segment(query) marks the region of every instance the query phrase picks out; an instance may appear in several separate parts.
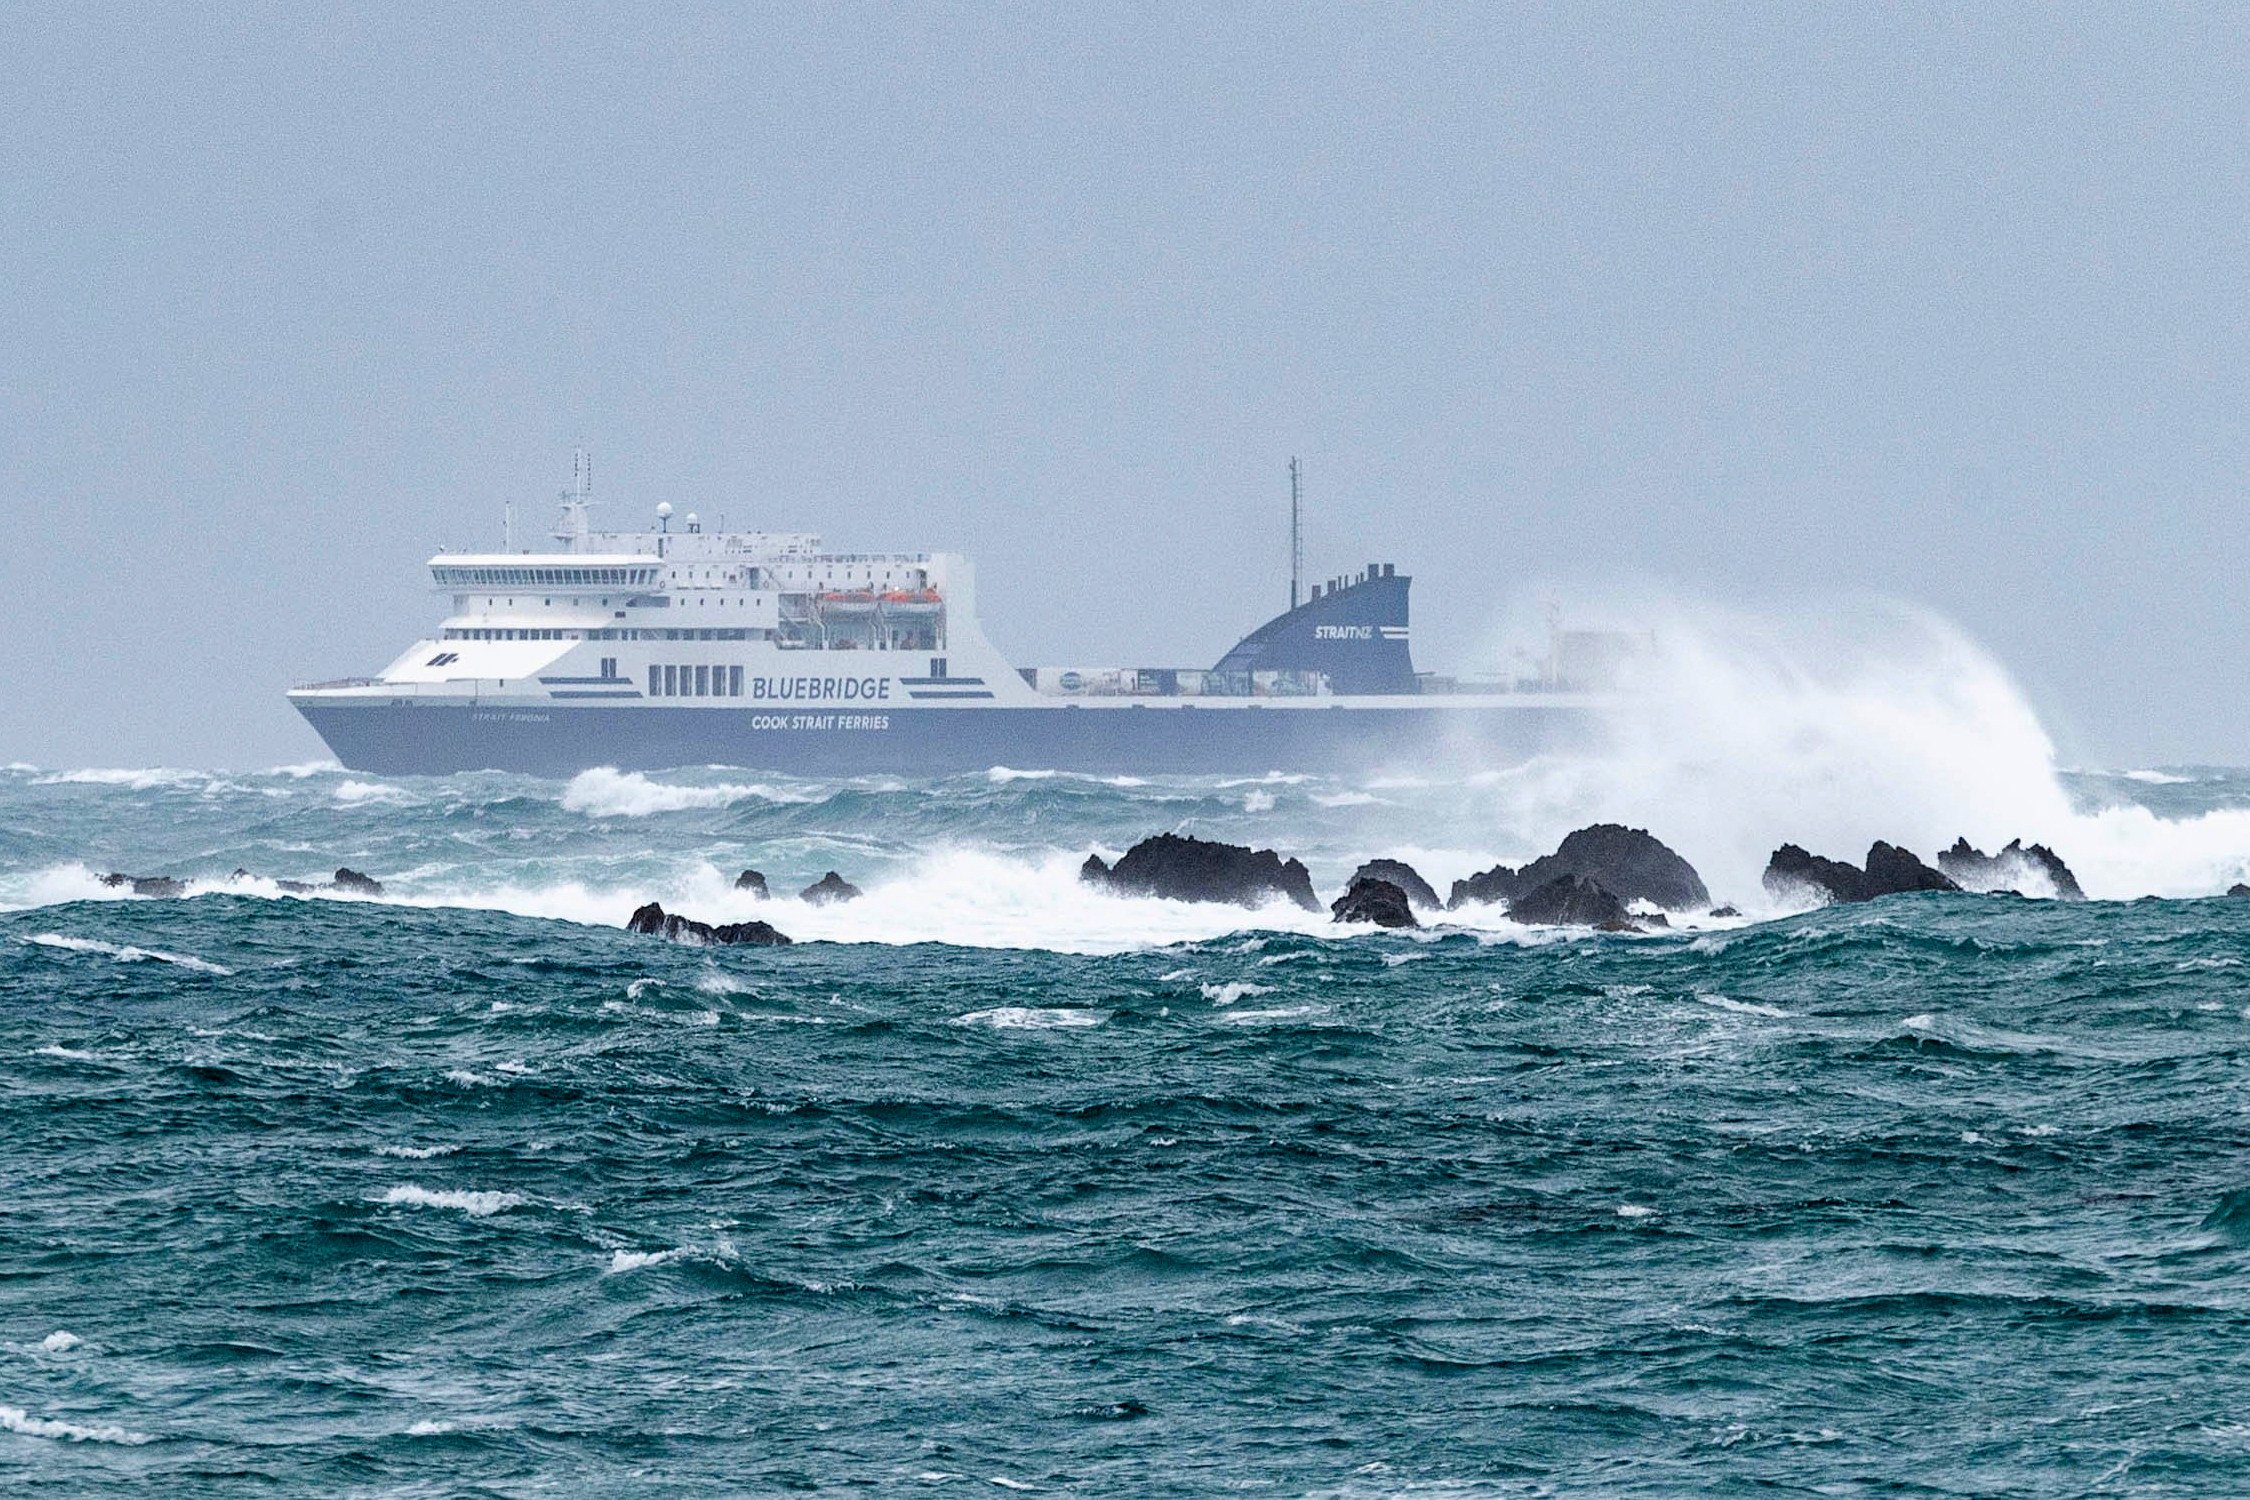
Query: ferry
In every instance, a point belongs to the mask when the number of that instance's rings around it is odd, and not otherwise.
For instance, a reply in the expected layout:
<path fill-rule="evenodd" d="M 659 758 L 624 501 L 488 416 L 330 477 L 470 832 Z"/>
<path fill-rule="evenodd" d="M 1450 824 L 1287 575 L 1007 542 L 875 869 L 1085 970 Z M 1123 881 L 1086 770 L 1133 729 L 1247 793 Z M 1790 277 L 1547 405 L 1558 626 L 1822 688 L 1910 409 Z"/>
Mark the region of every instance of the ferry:
<path fill-rule="evenodd" d="M 581 455 L 576 485 L 562 497 L 554 550 L 437 554 L 427 567 L 451 614 L 377 675 L 296 686 L 287 697 L 347 769 L 391 776 L 501 770 L 560 777 L 596 767 L 645 770 L 716 764 L 803 775 L 940 774 L 1004 766 L 1114 774 L 1328 772 L 1485 755 L 1517 756 L 1586 743 L 1600 718 L 1617 639 L 1600 632 L 1560 632 L 1543 668 L 1509 681 L 1471 682 L 1416 672 L 1411 655 L 1408 577 L 1386 562 L 1301 589 L 1293 560 L 1290 606 L 1204 667 L 1011 666 L 983 635 L 972 565 L 959 554 L 833 552 L 809 533 L 712 530 L 660 503 L 648 531 L 594 531 L 589 467 Z"/>

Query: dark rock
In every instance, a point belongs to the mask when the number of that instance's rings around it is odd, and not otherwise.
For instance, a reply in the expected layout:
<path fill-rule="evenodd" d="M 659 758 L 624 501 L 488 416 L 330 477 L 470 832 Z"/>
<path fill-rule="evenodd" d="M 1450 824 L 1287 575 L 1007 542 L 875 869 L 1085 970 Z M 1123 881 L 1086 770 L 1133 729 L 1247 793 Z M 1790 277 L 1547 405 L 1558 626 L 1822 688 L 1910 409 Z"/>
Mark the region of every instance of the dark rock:
<path fill-rule="evenodd" d="M 1794 844 L 1785 844 L 1773 853 L 1761 879 L 1766 890 L 1780 900 L 1810 898 L 1830 902 L 1857 902 L 1871 899 L 1865 872 L 1851 864 L 1814 855 Z"/>
<path fill-rule="evenodd" d="M 1079 878 L 1082 883 L 1093 884 L 1101 884 L 1107 881 L 1111 874 L 1111 867 L 1097 854 L 1089 854 L 1079 873 Z"/>
<path fill-rule="evenodd" d="M 1515 871 L 1503 865 L 1455 883 L 1448 905 L 1456 907 L 1468 901 L 1513 900 L 1567 875 L 1587 875 L 1625 903 L 1642 902 L 1671 911 L 1701 911 L 1712 903 L 1704 882 L 1689 863 L 1646 831 L 1613 824 L 1596 824 L 1567 834 L 1554 854 L 1542 857 Z"/>
<path fill-rule="evenodd" d="M 1639 931 L 1623 901 L 1597 881 L 1584 875 L 1565 874 L 1521 895 L 1509 904 L 1508 919 L 1529 925 L 1583 926 L 1609 931 Z"/>
<path fill-rule="evenodd" d="M 1762 878 L 1765 888 L 1776 897 L 1786 899 L 1809 896 L 1829 902 L 1854 903 L 1910 892 L 1952 892 L 1962 887 L 1903 848 L 1878 840 L 1870 849 L 1865 868 L 1813 855 L 1793 844 L 1780 847 L 1771 858 Z"/>
<path fill-rule="evenodd" d="M 382 896 L 384 888 L 380 882 L 362 873 L 346 867 L 340 867 L 334 872 L 333 885 L 335 890 L 369 896 Z"/>
<path fill-rule="evenodd" d="M 712 929 L 711 941 L 720 945 L 755 946 L 789 946 L 793 940 L 766 922 L 753 920 L 748 922 L 721 924 Z"/>
<path fill-rule="evenodd" d="M 107 873 L 98 878 L 104 886 L 115 888 L 129 888 L 134 895 L 150 897 L 173 898 L 184 896 L 186 889 L 186 883 L 171 877 L 146 877 L 117 873 Z"/>
<path fill-rule="evenodd" d="M 298 894 L 315 893 L 325 887 L 309 882 L 281 879 L 275 881 L 276 887 L 285 893 Z"/>
<path fill-rule="evenodd" d="M 2035 844 L 2026 848 L 2019 840 L 2013 840 L 1997 854 L 1988 856 L 1962 838 L 1937 856 L 1938 867 L 1965 889 L 1978 892 L 2014 891 L 2020 894 L 2045 894 L 2049 889 L 2058 900 L 2085 900 L 2084 893 L 2067 865 L 2047 846 Z"/>
<path fill-rule="evenodd" d="M 1871 896 L 1925 892 L 1958 892 L 1962 887 L 1949 877 L 1928 865 L 1908 850 L 1878 840 L 1871 847 L 1866 861 L 1865 870 Z"/>
<path fill-rule="evenodd" d="M 1739 910 L 1731 905 L 1724 905 L 1712 909 L 1709 915 L 1715 918 L 1738 918 L 1742 915 Z"/>
<path fill-rule="evenodd" d="M 749 891 L 762 900 L 767 898 L 771 895 L 765 875 L 753 869 L 744 869 L 736 878 L 733 888 L 738 891 Z"/>
<path fill-rule="evenodd" d="M 2250 897 L 2250 884 L 2237 883 L 2230 886 L 2225 895 L 2231 898 Z"/>
<path fill-rule="evenodd" d="M 639 934 L 659 936 L 671 941 L 715 945 L 787 946 L 793 941 L 767 923 L 756 921 L 716 926 L 665 912 L 659 903 L 651 902 L 635 910 L 626 924 L 628 931 Z"/>
<path fill-rule="evenodd" d="M 1354 878 L 1345 893 L 1330 905 L 1333 920 L 1340 923 L 1371 923 L 1388 928 L 1413 928 L 1419 926 L 1408 891 L 1395 883 L 1362 875 Z"/>
<path fill-rule="evenodd" d="M 1489 870 L 1453 882 L 1446 903 L 1447 909 L 1454 910 L 1471 903 L 1485 904 L 1512 901 L 1523 889 L 1517 869 L 1499 864 Z"/>
<path fill-rule="evenodd" d="M 1439 909 L 1442 903 L 1434 889 L 1407 862 L 1382 858 L 1365 862 L 1354 873 L 1349 884 L 1355 884 L 1363 878 L 1389 883 L 1403 891 L 1413 906 L 1430 910 Z"/>
<path fill-rule="evenodd" d="M 860 888 L 846 881 L 836 872 L 831 869 L 817 882 L 800 892 L 800 899 L 810 904 L 821 905 L 845 902 L 859 898 L 863 893 Z"/>
<path fill-rule="evenodd" d="M 1138 842 L 1113 867 L 1102 869 L 1098 860 L 1090 860 L 1081 872 L 1081 879 L 1119 893 L 1198 902 L 1218 902 L 1255 907 L 1279 895 L 1312 912 L 1320 909 L 1306 868 L 1298 859 L 1283 860 L 1273 849 L 1257 850 L 1166 833 Z"/>

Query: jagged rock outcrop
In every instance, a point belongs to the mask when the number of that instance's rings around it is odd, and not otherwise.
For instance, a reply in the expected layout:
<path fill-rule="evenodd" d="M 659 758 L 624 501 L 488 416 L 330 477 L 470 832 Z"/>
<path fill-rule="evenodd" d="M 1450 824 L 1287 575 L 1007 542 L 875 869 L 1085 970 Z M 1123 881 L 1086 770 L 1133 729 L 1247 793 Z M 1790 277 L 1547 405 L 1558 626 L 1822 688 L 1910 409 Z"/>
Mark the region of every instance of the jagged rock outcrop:
<path fill-rule="evenodd" d="M 1161 897 L 1174 900 L 1225 903 L 1254 907 L 1280 896 L 1309 911 L 1320 910 L 1306 867 L 1296 858 L 1284 860 L 1272 849 L 1259 850 L 1165 833 L 1137 842 L 1112 868 L 1094 856 L 1081 869 L 1080 879 L 1120 894 Z"/>
<path fill-rule="evenodd" d="M 1379 858 L 1364 863 L 1355 871 L 1346 887 L 1363 879 L 1386 882 L 1399 888 L 1414 907 L 1436 911 L 1442 904 L 1435 890 L 1411 865 L 1395 859 Z"/>
<path fill-rule="evenodd" d="M 348 867 L 338 867 L 330 882 L 312 882 L 289 879 L 276 879 L 272 883 L 285 894 L 311 894 L 329 891 L 338 891 L 367 896 L 382 896 L 385 890 L 380 881 Z M 236 867 L 230 878 L 237 880 L 254 879 L 253 873 L 242 867 Z"/>
<path fill-rule="evenodd" d="M 2086 899 L 2073 873 L 2054 851 L 2040 843 L 2025 847 L 2018 838 L 1994 855 L 1986 855 L 1962 837 L 1937 856 L 1938 867 L 1965 890 L 1980 892 L 2012 891 L 2027 895 L 2052 895 L 2065 901 Z"/>
<path fill-rule="evenodd" d="M 1878 840 L 1871 847 L 1866 861 L 1865 870 L 1871 895 L 1876 897 L 1917 892 L 1959 892 L 1960 885 L 1904 848 Z"/>
<path fill-rule="evenodd" d="M 1709 891 L 1691 864 L 1645 830 L 1598 823 L 1567 834 L 1556 851 L 1515 870 L 1503 865 L 1455 883 L 1447 905 L 1456 908 L 1468 902 L 1512 901 L 1569 874 L 1590 877 L 1623 903 L 1643 902 L 1670 911 L 1702 911 L 1712 905 Z"/>
<path fill-rule="evenodd" d="M 2237 883 L 2230 886 L 2225 895 L 2231 898 L 2237 898 L 2250 897 L 2250 884 Z"/>
<path fill-rule="evenodd" d="M 1456 910 L 1468 904 L 1504 903 L 1512 900 L 1522 890 L 1519 873 L 1514 867 L 1498 865 L 1490 869 L 1453 882 L 1445 904 L 1448 910 Z"/>
<path fill-rule="evenodd" d="M 1390 881 L 1362 875 L 1354 878 L 1345 892 L 1330 907 L 1334 921 L 1341 923 L 1369 923 L 1388 928 L 1414 928 L 1420 925 L 1409 894 L 1402 886 Z"/>
<path fill-rule="evenodd" d="M 665 912 L 659 903 L 650 902 L 634 910 L 626 925 L 629 932 L 662 937 L 670 941 L 718 945 L 787 946 L 794 940 L 762 921 L 713 925 Z"/>
<path fill-rule="evenodd" d="M 129 888 L 134 895 L 169 898 L 184 896 L 186 889 L 186 882 L 167 876 L 148 877 L 108 872 L 99 877 L 101 885 L 113 888 Z"/>
<path fill-rule="evenodd" d="M 863 893 L 860 888 L 843 879 L 837 872 L 830 870 L 820 880 L 800 891 L 800 899 L 810 904 L 823 905 L 851 901 L 859 898 Z"/>
<path fill-rule="evenodd" d="M 1814 855 L 1793 844 L 1785 844 L 1772 855 L 1761 880 L 1768 892 L 1780 900 L 1812 898 L 1835 903 L 1855 903 L 1903 893 L 1960 891 L 1960 885 L 1903 848 L 1879 840 L 1871 846 L 1865 868 Z"/>
<path fill-rule="evenodd" d="M 1598 881 L 1582 874 L 1563 874 L 1511 900 L 1506 914 L 1510 920 L 1530 925 L 1585 926 L 1607 931 L 1640 931 L 1622 900 Z"/>
<path fill-rule="evenodd" d="M 766 877 L 759 871 L 752 869 L 743 869 L 733 883 L 734 890 L 750 892 L 760 899 L 766 899 L 771 895 Z"/>

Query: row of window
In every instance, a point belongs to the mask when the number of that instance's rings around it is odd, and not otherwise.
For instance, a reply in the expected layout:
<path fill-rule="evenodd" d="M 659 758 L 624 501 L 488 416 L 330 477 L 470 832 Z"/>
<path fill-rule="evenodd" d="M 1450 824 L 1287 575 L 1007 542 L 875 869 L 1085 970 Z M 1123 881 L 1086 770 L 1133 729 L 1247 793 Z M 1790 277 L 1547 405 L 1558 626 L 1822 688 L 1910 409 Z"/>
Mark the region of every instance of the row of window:
<path fill-rule="evenodd" d="M 441 634 L 444 640 L 745 640 L 754 637 L 763 638 L 768 632 L 736 628 L 686 629 L 638 629 L 610 628 L 590 630 L 574 630 L 539 628 L 520 629 L 470 627 L 445 629 Z"/>
<path fill-rule="evenodd" d="M 651 665 L 648 669 L 648 695 L 652 697 L 739 697 L 743 696 L 744 672 L 743 666 L 683 665 Z"/>
<path fill-rule="evenodd" d="M 553 586 L 625 587 L 656 582 L 659 571 L 656 567 L 487 567 L 437 566 L 432 568 L 436 583 L 442 588 L 475 585 L 531 587 L 544 585 Z"/>

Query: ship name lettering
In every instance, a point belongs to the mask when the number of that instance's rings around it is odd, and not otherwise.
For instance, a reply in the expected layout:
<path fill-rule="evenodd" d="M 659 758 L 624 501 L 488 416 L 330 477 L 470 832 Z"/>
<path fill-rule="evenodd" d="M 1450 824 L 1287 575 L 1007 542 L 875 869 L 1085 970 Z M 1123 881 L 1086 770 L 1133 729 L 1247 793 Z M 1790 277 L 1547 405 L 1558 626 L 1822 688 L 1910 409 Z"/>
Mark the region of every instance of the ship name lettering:
<path fill-rule="evenodd" d="M 1320 625 L 1315 627 L 1315 638 L 1326 640 L 1371 640 L 1374 635 L 1374 628 L 1369 625 Z"/>
<path fill-rule="evenodd" d="M 891 696 L 892 679 L 887 677 L 813 676 L 782 677 L 752 676 L 749 695 L 753 700 L 788 701 L 839 700 L 844 701 L 887 701 Z"/>

